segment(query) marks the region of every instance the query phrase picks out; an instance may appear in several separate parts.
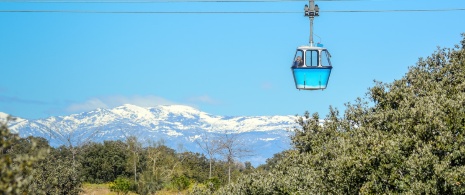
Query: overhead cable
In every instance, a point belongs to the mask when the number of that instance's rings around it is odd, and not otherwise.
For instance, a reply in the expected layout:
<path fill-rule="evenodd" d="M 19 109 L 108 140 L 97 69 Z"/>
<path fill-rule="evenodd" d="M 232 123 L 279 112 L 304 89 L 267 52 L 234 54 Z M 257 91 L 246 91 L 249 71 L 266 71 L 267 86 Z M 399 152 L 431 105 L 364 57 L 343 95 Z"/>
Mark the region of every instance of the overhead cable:
<path fill-rule="evenodd" d="M 134 1 L 128 0 L 0 0 L 0 2 L 19 3 L 247 3 L 282 2 L 308 2 L 308 0 L 132 0 Z M 370 0 L 318 0 L 321 1 L 372 1 Z"/>
<path fill-rule="evenodd" d="M 104 11 L 82 10 L 0 10 L 0 13 L 71 13 L 94 14 L 294 14 L 301 13 L 301 11 Z M 319 12 L 336 13 L 369 13 L 392 12 L 440 12 L 461 11 L 465 11 L 465 8 L 451 8 L 449 9 L 418 9 L 396 10 L 333 10 L 321 11 Z"/>

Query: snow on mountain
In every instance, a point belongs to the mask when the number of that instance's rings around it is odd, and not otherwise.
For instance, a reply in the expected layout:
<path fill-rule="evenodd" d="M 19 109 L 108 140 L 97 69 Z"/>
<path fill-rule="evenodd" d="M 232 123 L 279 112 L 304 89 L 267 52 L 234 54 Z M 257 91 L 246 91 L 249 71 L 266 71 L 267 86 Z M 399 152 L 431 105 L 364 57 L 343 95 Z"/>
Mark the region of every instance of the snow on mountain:
<path fill-rule="evenodd" d="M 119 140 L 132 136 L 138 137 L 141 142 L 157 141 L 163 139 L 169 147 L 176 148 L 180 144 L 194 152 L 201 152 L 200 148 L 195 144 L 194 140 L 199 138 L 206 133 L 214 135 L 220 135 L 226 133 L 240 134 L 245 143 L 249 143 L 251 148 L 257 150 L 258 156 L 248 159 L 254 164 L 260 164 L 273 155 L 290 147 L 289 130 L 296 126 L 295 116 L 236 116 L 238 117 L 212 115 L 189 106 L 179 105 L 164 105 L 153 107 L 141 107 L 128 104 L 110 109 L 97 109 L 92 111 L 64 116 L 50 117 L 45 119 L 29 120 L 18 118 L 14 121 L 9 122 L 10 129 L 24 138 L 29 135 L 43 137 L 49 140 L 52 147 L 71 143 L 75 145 L 88 141 Z M 0 113 L 0 121 L 6 121 L 7 113 Z M 260 162 L 253 161 L 260 158 Z"/>
<path fill-rule="evenodd" d="M 0 113 L 0 121 L 3 122 L 5 122 L 2 120 L 6 120 L 6 119 L 8 115 L 8 114 L 1 112 Z"/>
<path fill-rule="evenodd" d="M 11 132 L 12 131 L 14 133 L 18 133 L 18 129 L 22 126 L 26 125 L 28 122 L 28 120 L 17 117 L 13 117 L 12 116 L 13 120 L 8 121 L 8 125 Z M 0 122 L 3 123 L 7 122 L 9 114 L 1 112 L 0 113 Z"/>

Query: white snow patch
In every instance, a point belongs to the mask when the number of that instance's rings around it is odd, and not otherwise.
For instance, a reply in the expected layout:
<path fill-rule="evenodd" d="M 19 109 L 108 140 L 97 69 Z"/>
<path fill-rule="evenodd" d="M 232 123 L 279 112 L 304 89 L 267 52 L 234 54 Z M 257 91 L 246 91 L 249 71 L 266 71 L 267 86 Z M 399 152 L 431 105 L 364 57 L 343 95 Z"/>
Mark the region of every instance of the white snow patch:
<path fill-rule="evenodd" d="M 183 105 L 162 105 L 157 107 L 167 111 L 168 112 L 175 114 L 183 114 L 187 113 L 192 114 L 198 114 L 202 112 L 192 107 Z"/>
<path fill-rule="evenodd" d="M 194 136 L 190 136 L 188 137 L 189 141 L 194 142 L 196 140 L 201 138 L 201 136 L 200 135 L 196 135 Z"/>
<path fill-rule="evenodd" d="M 1 112 L 0 113 L 0 122 L 5 122 L 7 118 L 9 115 L 5 113 Z"/>
<path fill-rule="evenodd" d="M 259 138 L 259 140 L 266 141 L 271 141 L 279 139 L 277 138 Z"/>
<path fill-rule="evenodd" d="M 181 136 L 184 134 L 175 131 L 173 130 L 168 130 L 167 129 L 166 134 L 170 136 L 176 136 L 174 137 Z"/>

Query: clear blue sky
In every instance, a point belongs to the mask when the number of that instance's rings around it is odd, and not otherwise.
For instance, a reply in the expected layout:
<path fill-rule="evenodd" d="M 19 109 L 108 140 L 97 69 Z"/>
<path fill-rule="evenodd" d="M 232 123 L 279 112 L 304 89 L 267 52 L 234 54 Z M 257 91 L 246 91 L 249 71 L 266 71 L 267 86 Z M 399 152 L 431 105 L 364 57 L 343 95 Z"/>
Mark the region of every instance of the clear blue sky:
<path fill-rule="evenodd" d="M 92 3 L 40 3 L 17 2 L 0 0 L 0 111 L 19 117 L 33 119 L 78 113 L 99 107 L 110 108 L 127 103 L 143 106 L 152 106 L 160 104 L 181 104 L 193 106 L 211 114 L 232 116 L 273 115 L 301 115 L 306 111 L 326 114 L 330 105 L 343 110 L 344 104 L 364 95 L 375 80 L 390 82 L 401 78 L 420 57 L 427 57 L 435 51 L 437 46 L 452 47 L 461 40 L 460 33 L 465 32 L 465 11 L 425 12 L 397 12 L 355 13 L 323 12 L 339 10 L 411 10 L 450 9 L 465 8 L 465 0 L 448 0 L 316 1 L 322 11 L 320 17 L 315 20 L 315 41 L 320 40 L 332 55 L 333 70 L 327 90 L 321 91 L 299 91 L 295 89 L 290 67 L 297 46 L 309 44 L 309 20 L 300 13 L 268 14 L 153 14 L 57 13 L 23 13 L 1 12 L 11 10 L 65 10 L 100 12 L 141 12 L 166 12 L 187 11 L 191 12 L 254 11 L 300 12 L 308 1 L 245 3 L 198 2 Z"/>

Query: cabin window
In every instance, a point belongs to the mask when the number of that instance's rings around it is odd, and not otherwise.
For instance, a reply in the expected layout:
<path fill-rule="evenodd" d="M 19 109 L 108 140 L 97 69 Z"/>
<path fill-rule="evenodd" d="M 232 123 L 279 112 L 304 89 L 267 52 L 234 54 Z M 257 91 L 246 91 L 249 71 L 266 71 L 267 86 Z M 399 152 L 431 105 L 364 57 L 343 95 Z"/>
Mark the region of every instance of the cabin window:
<path fill-rule="evenodd" d="M 301 50 L 297 50 L 296 54 L 294 58 L 293 65 L 293 67 L 299 67 L 304 65 L 303 56 L 303 51 Z"/>
<path fill-rule="evenodd" d="M 321 56 L 321 65 L 324 66 L 331 66 L 330 57 L 331 57 L 330 53 L 326 50 L 323 50 Z"/>
<path fill-rule="evenodd" d="M 318 66 L 318 50 L 309 50 L 307 51 L 306 52 L 306 57 L 305 62 L 306 66 Z"/>

